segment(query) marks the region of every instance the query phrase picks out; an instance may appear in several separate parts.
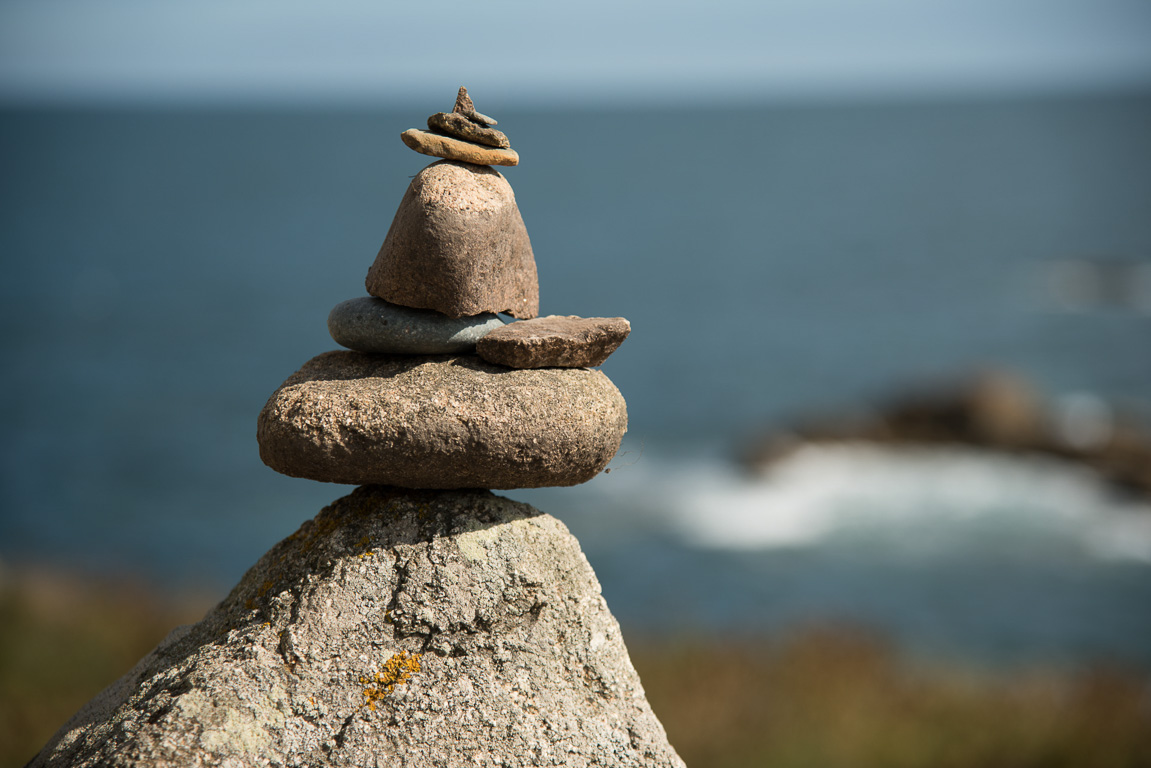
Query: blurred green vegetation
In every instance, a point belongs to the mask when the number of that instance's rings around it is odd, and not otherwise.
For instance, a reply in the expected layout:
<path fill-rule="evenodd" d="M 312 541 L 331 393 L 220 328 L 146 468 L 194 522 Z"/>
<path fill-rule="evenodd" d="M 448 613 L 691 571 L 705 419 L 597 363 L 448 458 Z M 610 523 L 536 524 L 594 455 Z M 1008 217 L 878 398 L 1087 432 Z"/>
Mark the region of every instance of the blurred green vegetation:
<path fill-rule="evenodd" d="M 128 670 L 178 624 L 198 621 L 208 606 L 209 600 L 187 597 L 168 602 L 134 584 L 102 582 L 45 571 L 26 571 L 17 573 L 0 572 L 0 768 L 17 768 L 26 764 L 48 740 L 85 702 Z"/>
<path fill-rule="evenodd" d="M 1151 680 L 1134 672 L 1111 669 L 1033 671 L 994 675 L 951 668 L 908 665 L 881 639 L 859 630 L 838 627 L 807 630 L 783 639 L 731 642 L 633 641 L 631 651 L 653 707 L 688 766 L 799 768 L 873 767 L 892 768 L 1034 768 L 1151 766 Z M 134 585 L 100 583 L 43 572 L 0 575 L 0 768 L 21 767 L 84 702 L 128 669 L 176 625 L 197 620 L 211 604 L 205 599 L 164 600 Z"/>
<path fill-rule="evenodd" d="M 797 632 L 784 640 L 717 646 L 713 643 L 634 644 L 632 656 L 653 708 L 688 766 L 800 768 L 872 767 L 881 768 L 1070 768 L 1151 766 L 1151 679 L 1120 669 L 1021 671 L 996 674 L 944 666 L 912 665 L 898 659 L 890 645 L 866 632 L 843 627 L 826 627 Z"/>

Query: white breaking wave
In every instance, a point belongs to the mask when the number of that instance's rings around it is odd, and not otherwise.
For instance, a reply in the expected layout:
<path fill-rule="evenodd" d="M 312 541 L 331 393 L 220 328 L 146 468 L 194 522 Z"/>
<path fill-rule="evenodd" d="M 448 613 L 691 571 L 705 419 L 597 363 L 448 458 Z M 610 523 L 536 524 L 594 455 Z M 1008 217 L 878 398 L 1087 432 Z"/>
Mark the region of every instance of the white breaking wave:
<path fill-rule="evenodd" d="M 809 547 L 843 543 L 903 556 L 955 553 L 1047 551 L 1101 558 L 1151 562 L 1151 504 L 1122 498 L 1091 470 L 1066 462 L 1039 457 L 1010 456 L 965 448 L 890 448 L 864 444 L 810 445 L 781 461 L 763 478 L 750 478 L 719 458 L 663 458 L 650 453 L 586 487 L 607 506 L 639 515 L 649 524 L 671 530 L 688 545 L 736 550 Z"/>

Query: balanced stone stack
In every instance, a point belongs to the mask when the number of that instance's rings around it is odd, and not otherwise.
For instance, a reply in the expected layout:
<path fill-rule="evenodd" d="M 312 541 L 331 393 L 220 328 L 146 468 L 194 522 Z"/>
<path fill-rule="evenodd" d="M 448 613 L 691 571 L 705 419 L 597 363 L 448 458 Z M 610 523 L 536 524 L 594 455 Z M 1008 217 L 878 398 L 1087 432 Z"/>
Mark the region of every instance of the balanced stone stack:
<path fill-rule="evenodd" d="M 324 353 L 308 362 L 275 392 L 260 415 L 258 434 L 263 461 L 284 474 L 363 486 L 333 503 L 264 555 L 221 603 L 194 626 L 178 628 L 149 655 L 80 710 L 29 764 L 33 767 L 322 766 L 638 766 L 683 767 L 646 698 L 594 574 L 574 538 L 557 519 L 485 489 L 577 484 L 597 474 L 614 455 L 626 426 L 625 402 L 607 377 L 595 369 L 628 335 L 627 320 L 538 317 L 538 287 L 533 253 L 511 189 L 487 163 L 516 164 L 518 157 L 461 90 L 455 110 L 429 118 L 429 131 L 405 131 L 403 141 L 419 151 L 445 158 L 415 176 L 367 278 L 368 296 L 338 304 L 329 317 L 330 333 L 349 350 Z"/>
<path fill-rule="evenodd" d="M 538 277 L 531 244 L 509 183 L 486 163 L 517 164 L 518 157 L 492 119 L 478 113 L 462 87 L 453 112 L 430 116 L 428 131 L 411 129 L 401 134 L 404 142 L 421 153 L 446 158 L 425 168 L 411 181 L 365 283 L 369 296 L 348 300 L 334 307 L 327 322 L 333 339 L 352 351 L 328 352 L 310 360 L 273 395 L 260 415 L 258 436 L 262 460 L 287 475 L 337 483 L 390 485 L 418 489 L 513 488 L 574 485 L 596 476 L 616 453 L 627 424 L 623 397 L 603 372 L 588 369 L 602 364 L 631 330 L 624 318 L 538 317 Z M 505 325 L 498 312 L 520 319 Z"/>

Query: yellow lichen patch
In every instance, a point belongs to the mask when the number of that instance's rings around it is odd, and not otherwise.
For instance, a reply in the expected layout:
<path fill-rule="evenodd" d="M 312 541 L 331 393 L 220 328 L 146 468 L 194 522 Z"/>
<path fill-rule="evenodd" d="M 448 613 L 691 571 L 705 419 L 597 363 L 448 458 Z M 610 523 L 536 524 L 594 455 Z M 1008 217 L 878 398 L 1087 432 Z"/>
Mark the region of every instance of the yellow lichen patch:
<path fill-rule="evenodd" d="M 305 523 L 290 539 L 301 540 L 299 551 L 306 553 L 311 551 L 317 542 L 331 535 L 341 527 L 341 521 L 338 516 L 330 513 L 327 509 L 311 521 Z"/>
<path fill-rule="evenodd" d="M 362 536 L 357 543 L 357 546 L 363 547 L 368 545 L 371 541 L 371 537 L 367 535 Z"/>
<path fill-rule="evenodd" d="M 372 551 L 368 551 L 363 553 L 362 553 L 358 556 L 360 560 L 372 556 L 376 553 Z"/>
<path fill-rule="evenodd" d="M 266 580 L 262 585 L 258 593 L 257 597 L 264 597 L 274 585 L 271 580 Z"/>
<path fill-rule="evenodd" d="M 339 529 L 341 524 L 340 520 L 334 516 L 323 516 L 316 519 L 316 524 L 312 528 L 303 547 L 305 551 L 309 550 L 320 540 L 329 536 Z"/>
<path fill-rule="evenodd" d="M 375 711 L 377 702 L 382 702 L 384 698 L 394 690 L 396 686 L 406 683 L 414 673 L 419 672 L 421 668 L 419 661 L 422 654 L 410 654 L 404 650 L 394 655 L 383 664 L 373 679 L 361 677 L 359 681 L 367 686 L 363 691 L 365 698 L 364 705 Z"/>

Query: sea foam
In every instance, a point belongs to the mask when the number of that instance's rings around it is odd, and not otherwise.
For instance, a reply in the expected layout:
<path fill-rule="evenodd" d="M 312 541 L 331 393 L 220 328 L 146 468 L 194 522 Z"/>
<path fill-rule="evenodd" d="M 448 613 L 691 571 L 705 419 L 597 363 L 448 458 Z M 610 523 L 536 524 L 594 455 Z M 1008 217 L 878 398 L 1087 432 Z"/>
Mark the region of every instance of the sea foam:
<path fill-rule="evenodd" d="M 1088 468 L 1044 457 L 1002 454 L 957 447 L 893 448 L 864 444 L 808 445 L 774 465 L 767 474 L 754 478 L 720 456 L 672 456 L 649 452 L 617 467 L 617 473 L 588 485 L 583 492 L 594 499 L 596 509 L 623 516 L 669 533 L 688 546 L 734 550 L 842 546 L 905 557 L 999 553 L 1023 557 L 1041 555 L 1151 562 L 1151 503 L 1123 495 Z"/>

